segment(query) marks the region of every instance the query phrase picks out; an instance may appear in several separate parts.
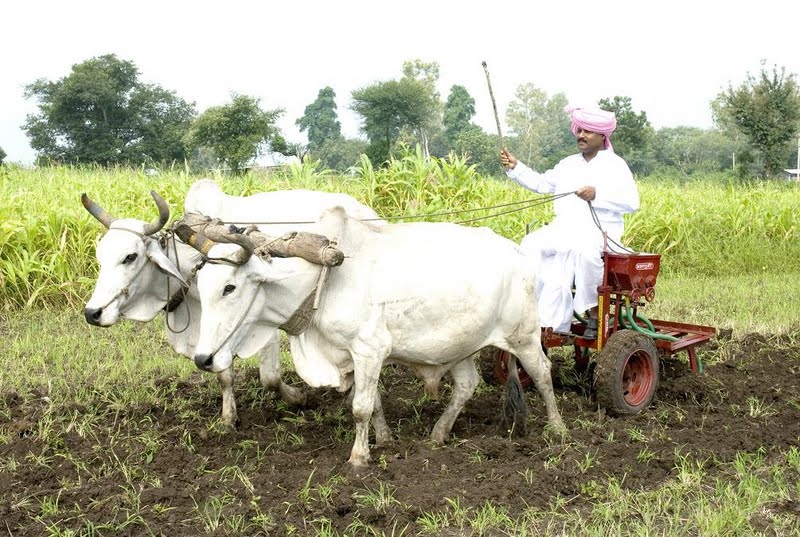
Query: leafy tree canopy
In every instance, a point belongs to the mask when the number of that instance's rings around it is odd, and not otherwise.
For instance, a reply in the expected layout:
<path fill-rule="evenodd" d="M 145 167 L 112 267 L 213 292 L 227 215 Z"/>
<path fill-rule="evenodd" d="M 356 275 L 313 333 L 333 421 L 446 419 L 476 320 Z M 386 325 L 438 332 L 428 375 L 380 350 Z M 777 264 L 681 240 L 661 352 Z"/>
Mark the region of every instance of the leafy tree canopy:
<path fill-rule="evenodd" d="M 732 86 L 718 95 L 712 106 L 716 122 L 723 127 L 732 128 L 741 133 L 760 158 L 763 164 L 762 176 L 773 177 L 779 176 L 793 151 L 793 143 L 800 128 L 800 90 L 794 75 L 787 75 L 784 68 L 778 69 L 776 65 L 770 72 L 762 68 L 758 77 L 749 76 L 737 89 Z"/>
<path fill-rule="evenodd" d="M 709 130 L 692 127 L 681 126 L 672 128 L 662 128 L 656 132 L 654 140 L 654 156 L 657 162 L 661 166 L 675 169 L 685 174 L 691 174 L 701 172 L 716 172 L 731 168 L 733 154 L 739 150 L 736 142 L 724 133 L 718 130 Z"/>
<path fill-rule="evenodd" d="M 188 136 L 188 143 L 195 148 L 204 147 L 211 149 L 219 160 L 223 163 L 235 174 L 241 173 L 245 165 L 262 153 L 264 146 L 274 142 L 277 147 L 284 147 L 286 143 L 275 124 L 284 110 L 278 109 L 265 111 L 260 108 L 260 99 L 250 96 L 234 94 L 230 104 L 209 108 L 194 121 Z"/>
<path fill-rule="evenodd" d="M 422 82 L 412 78 L 405 77 L 401 79 L 375 83 L 353 91 L 351 107 L 362 119 L 362 130 L 370 140 L 369 156 L 374 163 L 388 160 L 390 153 L 402 130 L 406 128 L 413 129 L 422 129 L 435 109 L 435 104 L 428 89 Z"/>
<path fill-rule="evenodd" d="M 343 137 L 336 138 L 325 141 L 317 150 L 312 153 L 313 157 L 319 159 L 325 168 L 341 172 L 346 172 L 350 167 L 355 166 L 358 162 L 362 153 L 366 152 L 367 144 L 365 141 L 357 139 L 347 139 Z"/>
<path fill-rule="evenodd" d="M 309 142 L 308 147 L 311 152 L 318 149 L 327 141 L 332 141 L 341 138 L 341 125 L 338 119 L 336 110 L 335 93 L 331 87 L 327 86 L 319 91 L 317 99 L 306 107 L 303 115 L 295 122 L 301 132 L 306 130 Z"/>
<path fill-rule="evenodd" d="M 195 114 L 194 103 L 190 104 L 160 86 L 145 84 L 138 80 L 138 70 L 132 62 L 119 59 L 113 54 L 93 58 L 73 66 L 69 75 L 55 82 L 40 79 L 26 86 L 25 95 L 38 101 L 39 112 L 28 116 L 23 126 L 40 161 L 57 161 L 78 163 L 121 164 L 165 163 L 186 158 L 186 149 L 182 140 Z"/>
<path fill-rule="evenodd" d="M 440 96 L 437 90 L 437 86 L 440 74 L 440 68 L 438 62 L 425 62 L 419 59 L 403 62 L 403 77 L 413 79 L 419 81 L 427 90 L 430 94 L 432 100 L 438 104 Z"/>
<path fill-rule="evenodd" d="M 642 149 L 650 142 L 653 130 L 645 112 L 636 113 L 633 108 L 631 98 L 626 96 L 616 96 L 612 97 L 599 100 L 599 108 L 612 112 L 616 115 L 617 126 L 612 136 L 612 141 L 615 151 L 622 156 L 636 148 Z"/>
<path fill-rule="evenodd" d="M 453 85 L 450 90 L 444 109 L 443 121 L 446 139 L 452 144 L 456 141 L 460 133 L 471 126 L 471 121 L 475 114 L 475 101 L 464 86 L 458 85 Z"/>
<path fill-rule="evenodd" d="M 438 145 L 433 140 L 440 137 L 443 130 L 442 121 L 442 113 L 443 107 L 437 87 L 440 71 L 438 62 L 427 62 L 417 59 L 412 61 L 406 61 L 403 65 L 403 78 L 413 79 L 421 83 L 428 92 L 431 105 L 428 115 L 420 126 L 413 127 L 409 126 L 405 129 L 421 144 L 424 156 L 428 158 L 431 154 L 431 144 Z M 403 140 L 407 143 L 412 140 Z"/>
<path fill-rule="evenodd" d="M 653 140 L 655 132 L 644 111 L 638 113 L 634 111 L 630 97 L 624 96 L 616 96 L 612 98 L 600 99 L 599 108 L 616 113 L 617 126 L 611 138 L 615 152 L 626 160 L 634 173 L 643 173 L 651 171 L 654 167 L 653 146 Z"/>
<path fill-rule="evenodd" d="M 563 93 L 558 93 L 549 98 L 548 94 L 531 83 L 519 85 L 512 101 L 506 110 L 506 120 L 512 132 L 516 136 L 508 140 L 509 149 L 525 163 L 537 169 L 548 168 L 552 157 L 559 158 L 576 151 L 575 140 L 571 133 L 569 117 L 563 110 L 568 101 Z"/>
<path fill-rule="evenodd" d="M 2 149 L 4 148 L 0 147 L 0 164 L 2 164 L 7 155 L 7 153 Z"/>
<path fill-rule="evenodd" d="M 482 130 L 479 126 L 472 125 L 459 133 L 455 146 L 456 151 L 466 156 L 469 162 L 475 165 L 477 170 L 484 175 L 499 175 L 504 173 L 499 160 L 499 149 L 497 136 L 488 134 Z"/>

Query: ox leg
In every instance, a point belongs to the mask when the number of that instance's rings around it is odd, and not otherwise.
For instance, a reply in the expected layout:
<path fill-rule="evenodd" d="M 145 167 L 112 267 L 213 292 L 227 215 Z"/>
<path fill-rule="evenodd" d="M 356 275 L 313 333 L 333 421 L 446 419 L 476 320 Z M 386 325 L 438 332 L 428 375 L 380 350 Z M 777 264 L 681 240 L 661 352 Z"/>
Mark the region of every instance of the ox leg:
<path fill-rule="evenodd" d="M 372 424 L 374 431 L 376 444 L 380 446 L 388 444 L 392 441 L 392 436 L 391 431 L 386 421 L 382 405 L 380 394 L 376 392 L 376 396 L 374 400 L 374 408 L 372 416 Z"/>
<path fill-rule="evenodd" d="M 363 355 L 359 355 L 353 352 L 354 366 L 354 380 L 352 410 L 355 423 L 355 440 L 348 463 L 355 469 L 366 467 L 370 460 L 369 443 L 369 428 L 378 396 L 378 382 L 383 358 L 389 353 L 385 352 L 379 355 L 373 355 L 368 358 Z"/>
<path fill-rule="evenodd" d="M 455 420 L 462 410 L 465 404 L 472 396 L 480 381 L 480 374 L 475 366 L 474 355 L 454 365 L 450 370 L 453 380 L 453 391 L 451 399 L 446 409 L 435 425 L 431 433 L 431 440 L 439 446 L 445 443 L 449 435 Z"/>
<path fill-rule="evenodd" d="M 380 394 L 377 394 L 372 417 L 372 425 L 374 430 L 376 442 L 377 445 L 384 445 L 389 444 L 392 440 L 391 430 L 387 424 L 383 410 Z M 351 389 L 348 396 L 348 404 L 352 407 L 355 391 L 355 389 Z"/>
<path fill-rule="evenodd" d="M 282 381 L 280 367 L 280 333 L 276 330 L 274 335 L 262 349 L 259 354 L 259 373 L 261 384 L 267 389 L 273 391 L 277 391 L 283 400 L 292 405 L 301 406 L 306 403 L 306 394 L 304 390 L 290 386 Z"/>
<path fill-rule="evenodd" d="M 222 418 L 225 425 L 231 428 L 235 428 L 237 424 L 238 420 L 237 412 L 233 389 L 234 374 L 232 365 L 226 369 L 217 373 L 217 377 L 222 390 Z"/>
<path fill-rule="evenodd" d="M 561 434 L 566 433 L 566 427 L 558 410 L 554 393 L 551 374 L 551 363 L 542 349 L 539 335 L 536 331 L 531 345 L 522 348 L 508 350 L 518 357 L 526 371 L 532 378 L 545 404 L 548 417 L 548 424 L 555 431 Z"/>

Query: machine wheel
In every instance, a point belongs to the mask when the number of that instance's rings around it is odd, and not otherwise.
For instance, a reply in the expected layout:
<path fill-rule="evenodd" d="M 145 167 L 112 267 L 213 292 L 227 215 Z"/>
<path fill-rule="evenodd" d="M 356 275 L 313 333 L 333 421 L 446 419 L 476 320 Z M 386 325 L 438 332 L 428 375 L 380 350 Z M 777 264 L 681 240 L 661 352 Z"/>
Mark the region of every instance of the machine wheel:
<path fill-rule="evenodd" d="M 657 386 L 659 374 L 659 355 L 653 341 L 645 335 L 632 330 L 620 330 L 611 335 L 605 346 L 595 357 L 594 384 L 598 404 L 612 414 L 619 415 L 630 415 L 639 413 L 651 403 Z"/>
<path fill-rule="evenodd" d="M 508 377 L 508 366 L 509 352 L 495 348 L 494 359 L 494 375 L 501 384 L 506 384 Z M 534 384 L 533 380 L 527 373 L 519 361 L 517 359 L 517 370 L 521 385 L 525 389 L 526 389 Z"/>

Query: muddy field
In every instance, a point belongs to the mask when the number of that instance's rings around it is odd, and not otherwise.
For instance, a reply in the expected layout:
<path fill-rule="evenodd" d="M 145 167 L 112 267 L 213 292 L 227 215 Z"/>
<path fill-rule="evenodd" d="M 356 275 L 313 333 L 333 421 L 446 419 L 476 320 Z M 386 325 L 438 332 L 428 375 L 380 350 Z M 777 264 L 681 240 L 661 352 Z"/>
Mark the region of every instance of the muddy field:
<path fill-rule="evenodd" d="M 703 376 L 694 376 L 686 364 L 679 361 L 662 362 L 662 376 L 653 408 L 638 417 L 611 418 L 598 410 L 566 362 L 555 375 L 560 410 L 571 432 L 565 441 L 543 435 L 544 409 L 535 391 L 528 391 L 532 414 L 528 438 L 509 438 L 501 421 L 502 387 L 483 384 L 457 421 L 449 444 L 437 449 L 426 437 L 448 398 L 447 386 L 437 401 L 423 396 L 422 386 L 400 369 L 387 369 L 383 381 L 384 408 L 396 439 L 390 446 L 372 448 L 373 463 L 364 475 L 353 475 L 345 465 L 351 447 L 352 423 L 344 396 L 332 391 L 312 391 L 304 409 L 291 409 L 259 389 L 255 368 L 243 368 L 236 385 L 241 424 L 235 432 L 225 432 L 218 424 L 220 401 L 214 377 L 197 373 L 187 380 L 163 378 L 153 383 L 167 401 L 116 406 L 109 394 L 99 395 L 97 405 L 55 405 L 40 393 L 24 394 L 6 393 L 0 428 L 9 440 L 0 447 L 0 535 L 63 535 L 95 528 L 98 534 L 163 535 L 233 534 L 308 535 L 324 526 L 334 534 L 362 525 L 410 535 L 421 533 L 420 516 L 450 508 L 478 509 L 488 501 L 506 508 L 512 518 L 528 508 L 587 510 L 592 484 L 615 479 L 629 490 L 651 490 L 676 476 L 676 458 L 685 455 L 709 461 L 707 468 L 731 461 L 737 452 L 764 449 L 767 460 L 800 442 L 800 354 L 789 337 L 752 336 L 713 343 L 702 353 L 709 363 Z M 800 513 L 800 503 L 795 499 L 773 507 L 779 511 Z"/>

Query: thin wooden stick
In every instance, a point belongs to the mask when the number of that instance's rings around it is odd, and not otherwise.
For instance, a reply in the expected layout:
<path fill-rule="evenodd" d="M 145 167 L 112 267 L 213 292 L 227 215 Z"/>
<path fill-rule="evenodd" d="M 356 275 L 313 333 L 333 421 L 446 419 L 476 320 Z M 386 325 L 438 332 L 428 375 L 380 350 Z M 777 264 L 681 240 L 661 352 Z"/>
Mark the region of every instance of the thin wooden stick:
<path fill-rule="evenodd" d="M 499 148 L 502 149 L 503 147 L 503 139 L 499 117 L 496 103 L 491 84 L 487 63 L 483 60 L 482 65 L 484 69 L 488 87 L 493 109 L 496 122 L 496 126 L 498 135 L 498 140 Z"/>

